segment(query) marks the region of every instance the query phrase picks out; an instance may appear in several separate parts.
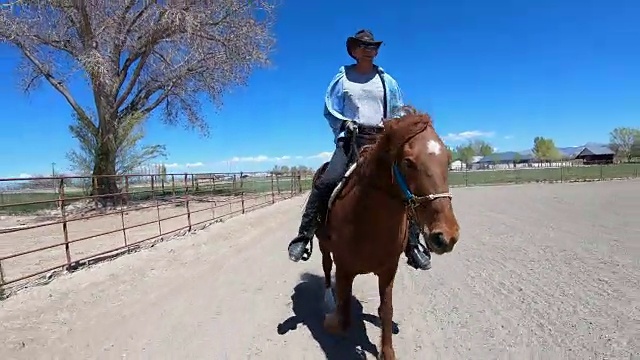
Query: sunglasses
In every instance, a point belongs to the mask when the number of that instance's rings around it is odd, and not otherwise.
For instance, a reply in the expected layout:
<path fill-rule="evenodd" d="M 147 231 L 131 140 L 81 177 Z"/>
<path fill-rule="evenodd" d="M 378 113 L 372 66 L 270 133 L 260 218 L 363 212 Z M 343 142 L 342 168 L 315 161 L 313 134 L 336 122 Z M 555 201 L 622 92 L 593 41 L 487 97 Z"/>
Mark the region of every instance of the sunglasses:
<path fill-rule="evenodd" d="M 367 50 L 378 50 L 380 46 L 380 44 L 373 44 L 361 42 L 356 45 L 357 48 L 361 48 Z"/>

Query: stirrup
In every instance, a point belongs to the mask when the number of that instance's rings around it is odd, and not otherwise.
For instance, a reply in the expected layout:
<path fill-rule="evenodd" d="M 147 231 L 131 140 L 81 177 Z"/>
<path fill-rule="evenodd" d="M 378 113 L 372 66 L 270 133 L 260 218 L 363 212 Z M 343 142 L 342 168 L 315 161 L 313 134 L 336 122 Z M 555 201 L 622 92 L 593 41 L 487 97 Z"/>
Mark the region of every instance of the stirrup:
<path fill-rule="evenodd" d="M 421 252 L 427 256 L 427 257 L 431 258 L 431 252 L 428 246 L 423 244 L 418 237 L 418 242 L 417 240 L 416 244 L 412 244 L 409 246 L 417 248 L 417 250 Z"/>
<path fill-rule="evenodd" d="M 303 242 L 307 242 L 307 244 L 300 259 L 300 261 L 308 261 L 310 258 L 312 254 L 313 250 L 313 235 L 312 235 L 310 240 L 307 241 L 307 238 L 298 236 L 290 242 L 289 247 L 294 244 L 300 243 Z"/>

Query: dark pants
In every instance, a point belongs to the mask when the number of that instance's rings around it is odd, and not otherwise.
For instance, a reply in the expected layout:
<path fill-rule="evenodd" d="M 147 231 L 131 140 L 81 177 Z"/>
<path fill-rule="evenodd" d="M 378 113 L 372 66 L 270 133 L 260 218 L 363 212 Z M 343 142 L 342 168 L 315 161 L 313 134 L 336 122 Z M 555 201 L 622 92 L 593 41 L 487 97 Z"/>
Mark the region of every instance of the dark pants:
<path fill-rule="evenodd" d="M 345 139 L 339 139 L 333 154 L 330 160 L 327 168 L 316 185 L 318 191 L 325 196 L 329 196 L 330 194 L 347 172 L 349 164 L 349 155 L 350 151 L 348 141 Z"/>
<path fill-rule="evenodd" d="M 336 147 L 325 171 L 321 176 L 310 195 L 302 219 L 298 232 L 298 236 L 290 242 L 289 249 L 289 256 L 293 261 L 308 260 L 312 251 L 305 248 L 311 242 L 315 230 L 317 217 L 318 212 L 325 209 L 330 196 L 335 188 L 347 172 L 353 152 L 351 144 L 352 139 L 346 138 L 338 140 Z M 430 269 L 430 257 L 427 250 L 421 252 L 419 239 L 420 231 L 418 225 L 411 221 L 409 223 L 409 240 L 405 251 L 409 264 L 415 268 Z M 358 139 L 357 136 L 355 140 L 358 148 L 370 142 L 365 139 Z"/>
<path fill-rule="evenodd" d="M 317 184 L 317 189 L 324 201 L 328 201 L 328 198 L 348 170 L 350 153 L 352 152 L 350 142 L 350 140 L 344 139 L 339 139 L 338 143 L 330 160 L 327 168 L 320 179 Z M 413 245 L 419 242 L 420 230 L 419 226 L 413 221 L 409 220 L 409 245 Z M 365 144 L 358 143 L 358 147 Z"/>

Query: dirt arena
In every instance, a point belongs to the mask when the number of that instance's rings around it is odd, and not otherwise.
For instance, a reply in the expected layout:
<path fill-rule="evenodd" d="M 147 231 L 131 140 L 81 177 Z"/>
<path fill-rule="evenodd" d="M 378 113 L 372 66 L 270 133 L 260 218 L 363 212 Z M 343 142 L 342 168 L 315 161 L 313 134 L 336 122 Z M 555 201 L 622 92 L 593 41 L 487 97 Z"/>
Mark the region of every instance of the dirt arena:
<path fill-rule="evenodd" d="M 28 288 L 0 303 L 0 359 L 311 359 L 331 359 L 374 358 L 380 330 L 375 326 L 378 302 L 377 283 L 372 275 L 358 277 L 354 285 L 354 315 L 359 317 L 347 339 L 334 338 L 323 333 L 322 282 L 319 250 L 307 263 L 292 263 L 287 259 L 286 244 L 296 231 L 305 196 L 298 196 L 157 246 L 57 278 L 48 285 Z M 402 263 L 394 288 L 394 318 L 399 327 L 393 343 L 400 359 L 640 359 L 640 180 L 590 183 L 519 185 L 454 189 L 454 206 L 462 228 L 461 240 L 452 254 L 434 258 L 431 271 L 419 272 Z"/>
<path fill-rule="evenodd" d="M 190 220 L 188 219 L 185 199 L 178 198 L 165 202 L 147 201 L 133 204 L 124 208 L 122 215 L 118 208 L 110 210 L 105 214 L 95 210 L 92 202 L 78 208 L 67 210 L 67 226 L 70 258 L 73 262 L 120 247 L 165 234 L 169 237 L 186 233 L 189 223 L 193 224 L 193 229 L 201 228 L 213 219 L 225 220 L 242 213 L 243 205 L 246 211 L 270 205 L 272 201 L 279 201 L 292 195 L 287 192 L 273 196 L 269 194 L 251 194 L 244 197 L 244 206 L 240 196 L 227 197 L 223 196 L 203 196 L 191 198 L 189 205 Z M 60 210 L 51 210 L 37 216 L 0 216 L 0 254 L 7 255 L 64 243 L 64 234 L 62 224 L 54 222 L 61 221 Z M 56 272 L 66 264 L 66 252 L 64 246 L 57 246 L 51 248 L 2 261 L 4 275 L 7 280 L 15 279 L 57 266 Z M 20 288 L 33 282 L 40 283 L 49 274 L 46 274 L 8 285 L 9 289 Z M 3 228 L 28 227 L 18 232 L 2 233 Z M 54 224 L 34 228 L 29 226 L 48 223 Z M 149 246 L 148 242 L 139 246 Z M 127 231 L 122 232 L 123 224 Z"/>

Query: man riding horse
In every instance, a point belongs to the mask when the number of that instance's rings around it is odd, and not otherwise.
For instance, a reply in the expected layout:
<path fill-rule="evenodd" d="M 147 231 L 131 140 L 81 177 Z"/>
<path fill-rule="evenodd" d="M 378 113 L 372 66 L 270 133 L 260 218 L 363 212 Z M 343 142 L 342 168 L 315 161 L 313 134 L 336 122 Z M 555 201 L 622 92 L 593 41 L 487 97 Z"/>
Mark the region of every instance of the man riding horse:
<path fill-rule="evenodd" d="M 376 41 L 371 31 L 361 30 L 354 35 L 348 38 L 346 44 L 348 54 L 356 60 L 356 64 L 341 67 L 329 85 L 325 98 L 324 115 L 332 129 L 334 134 L 335 149 L 326 170 L 312 190 L 306 205 L 297 236 L 288 245 L 289 258 L 293 261 L 308 260 L 311 251 L 307 248 L 311 242 L 318 224 L 318 212 L 326 206 L 333 191 L 345 175 L 349 166 L 349 159 L 358 154 L 352 154 L 349 138 L 346 133 L 351 133 L 357 129 L 365 132 L 376 133 L 383 130 L 382 119 L 393 118 L 403 105 L 402 95 L 396 80 L 373 62 L 383 41 Z M 412 220 L 409 229 L 409 237 L 405 251 L 408 264 L 417 269 L 427 270 L 431 268 L 430 251 L 421 244 L 419 239 L 420 231 L 417 225 Z"/>

